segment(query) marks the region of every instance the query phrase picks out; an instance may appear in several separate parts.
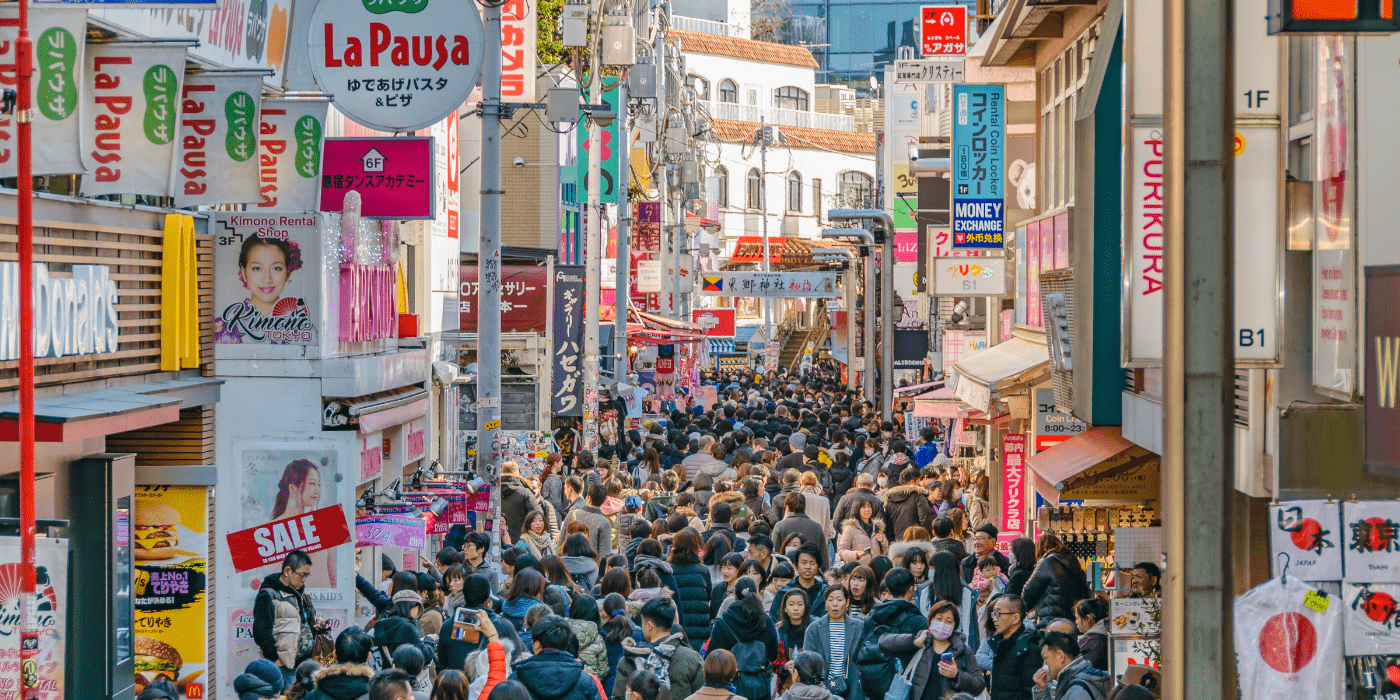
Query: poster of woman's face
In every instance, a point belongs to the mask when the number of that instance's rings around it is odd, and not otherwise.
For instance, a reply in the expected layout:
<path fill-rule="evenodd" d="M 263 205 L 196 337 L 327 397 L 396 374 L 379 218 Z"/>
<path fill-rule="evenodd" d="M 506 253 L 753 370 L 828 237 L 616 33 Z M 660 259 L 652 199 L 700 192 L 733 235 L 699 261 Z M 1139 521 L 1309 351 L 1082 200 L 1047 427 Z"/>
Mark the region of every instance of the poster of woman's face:
<path fill-rule="evenodd" d="M 337 467 L 335 450 L 329 448 L 321 449 L 309 447 L 305 449 L 259 449 L 255 446 L 241 452 L 242 491 L 240 503 L 241 517 L 240 529 L 246 529 L 338 504 L 340 475 Z M 311 553 L 313 572 L 305 585 L 309 588 L 333 588 L 338 584 L 333 549 Z M 275 565 L 242 573 L 254 582 L 277 569 Z"/>
<path fill-rule="evenodd" d="M 263 213 L 215 212 L 211 221 L 216 248 L 215 324 L 216 342 L 226 344 L 314 344 L 317 338 L 316 315 L 319 305 L 319 278 L 316 265 L 320 217 L 315 213 Z"/>

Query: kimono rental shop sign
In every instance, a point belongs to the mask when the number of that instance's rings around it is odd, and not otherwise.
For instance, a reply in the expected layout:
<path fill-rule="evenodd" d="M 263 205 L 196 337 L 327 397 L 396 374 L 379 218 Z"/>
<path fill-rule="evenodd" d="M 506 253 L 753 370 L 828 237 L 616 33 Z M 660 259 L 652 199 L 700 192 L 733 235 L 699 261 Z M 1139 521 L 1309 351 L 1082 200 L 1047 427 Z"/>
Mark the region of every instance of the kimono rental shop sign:
<path fill-rule="evenodd" d="M 544 267 L 507 265 L 502 268 L 501 308 L 502 314 L 501 331 L 506 332 L 545 332 L 548 306 L 548 269 Z M 465 265 L 460 267 L 460 322 L 462 332 L 475 332 L 477 328 L 479 286 L 477 265 Z"/>

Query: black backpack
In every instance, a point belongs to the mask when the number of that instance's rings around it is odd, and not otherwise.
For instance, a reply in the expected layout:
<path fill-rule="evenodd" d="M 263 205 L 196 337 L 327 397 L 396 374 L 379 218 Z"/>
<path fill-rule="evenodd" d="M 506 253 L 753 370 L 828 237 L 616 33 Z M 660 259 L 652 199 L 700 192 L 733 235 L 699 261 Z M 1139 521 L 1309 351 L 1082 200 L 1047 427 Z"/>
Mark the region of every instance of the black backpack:
<path fill-rule="evenodd" d="M 756 639 L 746 642 L 736 642 L 731 651 L 735 656 L 738 674 L 733 682 L 738 695 L 749 700 L 770 696 L 771 666 L 767 660 L 767 651 L 762 641 Z"/>
<path fill-rule="evenodd" d="M 859 670 L 859 678 L 862 688 L 867 698 L 881 698 L 886 694 L 896 673 L 896 658 L 885 654 L 879 647 L 879 641 L 885 635 L 898 632 L 894 627 L 884 624 L 869 626 L 864 629 L 855 650 L 855 661 Z"/>

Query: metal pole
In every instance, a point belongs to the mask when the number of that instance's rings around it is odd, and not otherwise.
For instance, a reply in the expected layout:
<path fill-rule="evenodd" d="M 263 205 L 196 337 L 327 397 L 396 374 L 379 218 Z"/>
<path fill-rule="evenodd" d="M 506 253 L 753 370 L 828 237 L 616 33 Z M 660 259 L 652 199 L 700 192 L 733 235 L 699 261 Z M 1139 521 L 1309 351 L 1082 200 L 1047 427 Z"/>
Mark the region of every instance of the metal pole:
<path fill-rule="evenodd" d="M 477 473 L 491 485 L 491 512 L 497 516 L 491 534 L 493 545 L 491 552 L 499 555 L 504 521 L 500 518 L 501 496 L 498 482 L 500 463 L 498 436 L 500 424 L 501 368 L 500 353 L 501 305 L 501 188 L 501 7 L 486 3 L 483 12 L 485 42 L 482 79 L 481 192 L 480 233 L 478 255 L 479 300 L 477 332 Z"/>
<path fill-rule="evenodd" d="M 761 158 L 759 191 L 762 215 L 761 227 L 762 236 L 761 271 L 770 272 L 770 253 L 768 231 L 768 215 L 766 189 L 767 169 L 766 171 L 767 140 L 766 120 L 764 116 L 760 116 L 760 128 L 758 135 L 760 140 Z M 765 328 L 765 335 L 771 339 L 776 340 L 773 330 L 772 315 L 772 300 L 766 296 L 761 299 L 764 306 Z"/>
<path fill-rule="evenodd" d="M 854 360 L 856 356 L 855 321 L 855 289 L 857 257 L 849 254 L 843 276 L 843 285 L 845 289 L 845 325 L 847 352 L 847 380 L 846 385 L 849 390 L 854 390 L 856 386 L 856 379 L 854 369 Z"/>
<path fill-rule="evenodd" d="M 1167 569 L 1164 583 L 1162 653 L 1165 697 L 1170 699 L 1219 700 L 1237 697 L 1233 642 L 1234 540 L 1233 357 L 1233 239 L 1234 5 L 1228 0 L 1166 0 L 1164 16 L 1164 75 L 1165 221 L 1164 340 L 1163 515 Z"/>
<path fill-rule="evenodd" d="M 618 147 L 624 148 L 618 180 L 619 202 L 617 232 L 614 319 L 614 334 L 612 346 L 614 380 L 619 383 L 625 379 L 627 351 L 626 342 L 627 305 L 630 298 L 629 286 L 630 250 L 630 230 L 632 222 L 632 208 L 629 201 L 631 131 L 626 122 L 628 100 L 625 80 L 619 87 L 617 111 L 617 119 L 621 120 L 623 138 Z"/>
<path fill-rule="evenodd" d="M 584 382 L 584 414 L 582 425 L 584 448 L 591 451 L 597 449 L 596 440 L 599 403 L 598 390 L 599 360 L 599 329 L 601 257 L 601 159 L 601 128 L 590 117 L 589 122 L 587 193 L 587 217 L 585 249 L 585 323 L 583 376 Z M 595 44 L 590 52 L 590 91 L 589 104 L 600 105 L 603 80 L 598 61 L 599 44 Z"/>
<path fill-rule="evenodd" d="M 883 350 L 881 354 L 881 386 L 880 409 L 882 421 L 892 421 L 893 391 L 893 337 L 894 321 L 892 317 L 893 309 L 893 257 L 894 231 L 892 226 L 885 226 L 881 251 L 881 343 Z"/>
<path fill-rule="evenodd" d="M 864 333 L 863 366 L 862 379 L 864 399 L 873 402 L 875 395 L 875 324 L 874 293 L 875 283 L 873 246 L 867 245 L 863 252 L 864 273 L 863 292 Z"/>
<path fill-rule="evenodd" d="M 20 466 L 21 602 L 20 632 L 22 641 L 28 641 L 29 628 L 28 609 L 36 588 L 35 425 L 34 348 L 33 343 L 32 142 L 32 109 L 31 105 L 32 45 L 28 29 L 28 0 L 18 0 L 18 32 L 16 45 L 18 170 L 17 225 L 18 240 L 20 317 L 19 321 Z M 23 695 L 28 697 L 38 674 L 26 674 L 21 665 L 15 669 L 20 677 L 19 686 Z"/>

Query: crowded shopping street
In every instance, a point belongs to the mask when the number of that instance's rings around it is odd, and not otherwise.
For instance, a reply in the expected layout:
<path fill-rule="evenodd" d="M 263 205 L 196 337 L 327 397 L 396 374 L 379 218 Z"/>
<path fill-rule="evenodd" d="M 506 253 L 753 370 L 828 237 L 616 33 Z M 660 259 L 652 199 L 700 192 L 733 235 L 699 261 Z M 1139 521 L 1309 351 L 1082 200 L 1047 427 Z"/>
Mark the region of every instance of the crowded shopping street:
<path fill-rule="evenodd" d="M 244 0 L 0 0 L 0 700 L 1400 700 L 1400 204 L 1400 0 Z"/>

